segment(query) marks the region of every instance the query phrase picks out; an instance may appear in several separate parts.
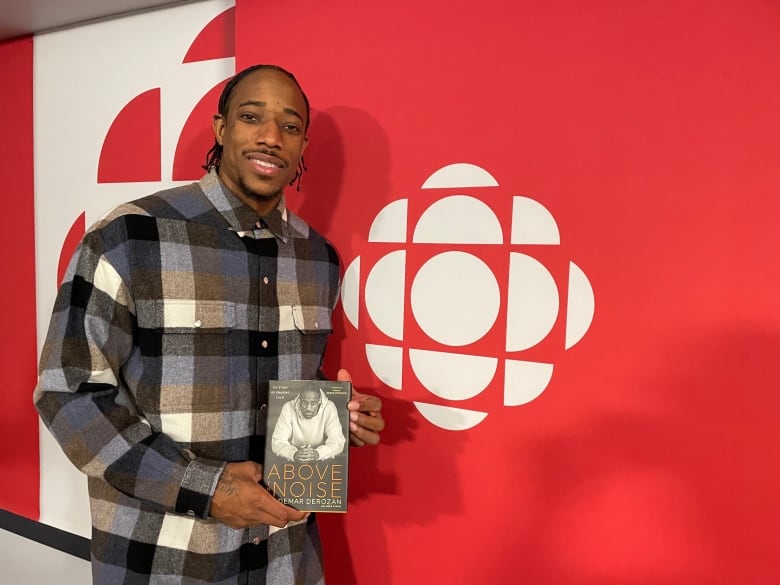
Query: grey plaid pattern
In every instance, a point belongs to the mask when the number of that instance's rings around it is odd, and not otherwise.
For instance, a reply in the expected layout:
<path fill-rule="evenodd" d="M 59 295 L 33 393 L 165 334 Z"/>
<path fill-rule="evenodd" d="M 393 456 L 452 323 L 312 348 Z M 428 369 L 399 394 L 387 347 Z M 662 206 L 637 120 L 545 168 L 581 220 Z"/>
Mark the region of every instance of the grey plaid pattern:
<path fill-rule="evenodd" d="M 209 173 L 197 183 L 164 191 L 119 207 L 89 230 L 72 260 L 57 298 L 40 362 L 39 381 L 34 398 L 40 416 L 72 462 L 88 476 L 93 529 L 91 554 L 95 585 L 178 584 L 184 585 L 223 584 L 309 585 L 323 583 L 319 537 L 313 515 L 307 521 L 278 531 L 264 526 L 239 531 L 207 518 L 212 494 L 226 461 L 262 460 L 265 436 L 263 413 L 269 379 L 316 379 L 331 325 L 331 312 L 338 298 L 339 260 L 331 245 L 282 204 L 260 221 L 254 212 L 221 186 L 216 173 Z"/>

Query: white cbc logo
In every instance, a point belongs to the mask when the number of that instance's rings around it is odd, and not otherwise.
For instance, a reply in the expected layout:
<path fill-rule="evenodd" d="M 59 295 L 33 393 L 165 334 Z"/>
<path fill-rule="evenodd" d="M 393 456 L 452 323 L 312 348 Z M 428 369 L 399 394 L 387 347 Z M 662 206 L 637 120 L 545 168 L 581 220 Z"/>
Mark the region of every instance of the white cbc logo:
<path fill-rule="evenodd" d="M 543 392 L 552 378 L 553 363 L 514 359 L 515 353 L 534 347 L 547 337 L 559 316 L 560 297 L 554 277 L 540 261 L 524 253 L 509 250 L 508 278 L 504 288 L 489 265 L 476 254 L 461 250 L 440 251 L 425 261 L 416 273 L 407 275 L 407 249 L 386 252 L 368 271 L 363 290 L 366 311 L 375 327 L 397 344 L 366 344 L 367 361 L 375 375 L 390 388 L 402 390 L 405 353 L 417 381 L 434 396 L 449 401 L 465 401 L 478 395 L 490 386 L 499 368 L 503 367 L 503 405 L 517 406 L 530 402 Z M 494 210 L 483 201 L 471 195 L 451 194 L 438 199 L 423 211 L 412 230 L 407 230 L 409 199 L 398 199 L 385 206 L 376 216 L 368 234 L 368 243 L 407 244 L 407 232 L 411 232 L 411 244 L 474 245 L 474 251 L 505 243 L 501 221 Z M 538 202 L 525 196 L 512 196 L 510 245 L 560 245 L 558 225 L 548 210 Z M 565 349 L 569 349 L 583 337 L 592 322 L 595 304 L 593 290 L 585 274 L 573 261 L 569 261 L 567 305 L 565 319 Z M 485 170 L 473 164 L 459 163 L 438 169 L 424 183 L 421 189 L 457 189 L 497 187 L 499 183 Z M 415 408 L 431 423 L 446 430 L 466 430 L 482 422 L 489 413 L 441 404 L 414 401 Z M 346 317 L 354 328 L 359 329 L 361 256 L 352 260 L 343 277 L 342 300 Z M 462 351 L 442 351 L 404 345 L 406 278 L 411 277 L 409 300 L 411 312 L 419 328 L 438 345 Z M 493 329 L 500 314 L 506 316 L 505 351 L 501 357 L 480 354 L 477 342 Z"/>

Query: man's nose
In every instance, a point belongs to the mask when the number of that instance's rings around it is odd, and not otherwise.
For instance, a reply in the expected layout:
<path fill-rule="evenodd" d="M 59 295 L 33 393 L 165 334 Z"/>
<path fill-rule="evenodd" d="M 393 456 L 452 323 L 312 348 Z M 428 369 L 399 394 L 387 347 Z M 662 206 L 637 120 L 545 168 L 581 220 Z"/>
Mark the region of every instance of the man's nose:
<path fill-rule="evenodd" d="M 257 138 L 257 142 L 269 146 L 281 146 L 282 138 L 281 130 L 275 122 L 270 121 L 261 125 L 259 131 Z"/>

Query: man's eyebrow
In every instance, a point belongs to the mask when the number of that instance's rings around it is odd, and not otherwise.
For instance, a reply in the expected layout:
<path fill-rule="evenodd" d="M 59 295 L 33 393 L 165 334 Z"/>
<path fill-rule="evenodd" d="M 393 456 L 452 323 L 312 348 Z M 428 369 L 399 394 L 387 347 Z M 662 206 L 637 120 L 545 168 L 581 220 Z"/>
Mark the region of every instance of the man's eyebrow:
<path fill-rule="evenodd" d="M 237 105 L 237 107 L 248 106 L 254 106 L 262 108 L 267 106 L 267 102 L 252 100 L 247 100 Z M 286 113 L 294 116 L 300 119 L 301 122 L 305 122 L 301 114 L 295 110 L 287 107 L 283 107 L 282 110 Z"/>

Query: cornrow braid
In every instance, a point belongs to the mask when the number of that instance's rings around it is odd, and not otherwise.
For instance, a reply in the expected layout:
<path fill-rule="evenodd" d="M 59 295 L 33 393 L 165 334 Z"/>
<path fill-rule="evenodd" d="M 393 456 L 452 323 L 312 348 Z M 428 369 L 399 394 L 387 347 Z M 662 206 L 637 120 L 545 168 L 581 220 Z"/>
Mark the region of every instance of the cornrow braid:
<path fill-rule="evenodd" d="M 308 170 L 305 164 L 303 154 L 297 166 L 296 173 L 288 185 L 292 186 L 297 180 L 296 191 L 300 192 L 301 188 L 302 176 L 304 172 Z"/>
<path fill-rule="evenodd" d="M 310 118 L 310 110 L 309 101 L 301 86 L 293 74 L 279 66 L 271 64 L 257 64 L 246 68 L 229 79 L 220 96 L 218 103 L 218 114 L 224 117 L 227 115 L 228 105 L 234 89 L 243 78 L 252 73 L 259 70 L 272 70 L 280 72 L 289 77 L 300 91 L 304 100 L 306 111 L 305 133 L 308 129 Z M 202 168 L 208 172 L 213 168 L 219 169 L 223 148 L 215 138 L 214 144 L 206 155 L 206 161 Z M 302 173 L 307 170 L 302 158 L 295 175 L 290 184 L 291 185 L 298 180 L 297 190 L 300 191 Z"/>

